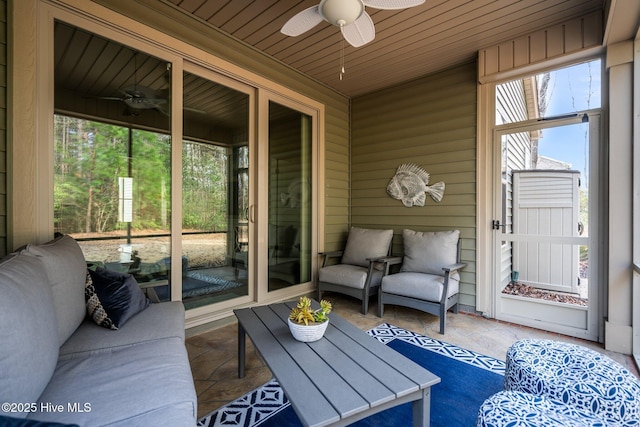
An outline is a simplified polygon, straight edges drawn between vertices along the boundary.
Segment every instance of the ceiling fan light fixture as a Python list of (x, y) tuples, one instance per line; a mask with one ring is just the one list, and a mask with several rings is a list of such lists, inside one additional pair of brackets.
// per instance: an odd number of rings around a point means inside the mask
[(350, 24), (360, 17), (364, 13), (365, 7), (362, 0), (322, 0), (319, 5), (318, 10), (320, 14), (326, 21), (335, 26), (342, 27)]

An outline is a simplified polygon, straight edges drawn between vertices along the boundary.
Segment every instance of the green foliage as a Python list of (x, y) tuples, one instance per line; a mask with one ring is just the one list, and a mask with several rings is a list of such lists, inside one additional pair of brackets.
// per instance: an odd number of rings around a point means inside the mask
[(229, 170), (227, 148), (213, 145), (184, 141), (183, 149), (183, 229), (196, 229), (213, 231), (226, 230), (228, 213), (227, 200), (228, 189), (227, 178)]
[[(166, 230), (170, 229), (171, 191), (171, 140), (170, 135), (59, 115), (54, 118), (55, 131), (54, 194), (54, 214), (56, 230), (65, 233), (107, 232), (126, 229), (127, 224), (119, 221), (118, 215), (119, 197), (118, 177), (133, 177), (133, 230)], [(228, 147), (182, 141), (183, 151), (183, 198), (184, 228), (212, 231), (226, 230), (228, 213)]]
[(308, 325), (310, 322), (321, 323), (328, 320), (328, 314), (332, 311), (332, 306), (330, 302), (326, 300), (322, 300), (320, 303), (320, 308), (316, 310), (311, 309), (311, 300), (307, 297), (300, 297), (297, 306), (291, 310), (289, 317), (293, 322)]

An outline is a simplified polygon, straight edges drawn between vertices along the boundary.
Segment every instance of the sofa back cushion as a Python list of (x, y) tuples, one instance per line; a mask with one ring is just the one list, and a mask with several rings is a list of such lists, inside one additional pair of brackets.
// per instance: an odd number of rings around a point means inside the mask
[(71, 237), (65, 235), (40, 245), (28, 245), (24, 252), (30, 255), (41, 259), (52, 288), (54, 308), (57, 320), (59, 345), (63, 344), (82, 322), (86, 316), (85, 295), (84, 297), (87, 267), (82, 251), (77, 242)]
[(459, 230), (436, 232), (422, 232), (405, 229), (403, 231), (403, 238), (404, 256), (401, 271), (406, 272), (416, 272), (444, 276), (443, 267), (454, 265), (457, 261), (457, 246), (460, 234)]
[[(36, 402), (51, 378), (57, 363), (59, 348), (57, 324), (52, 299), (52, 291), (43, 264), (39, 259), (21, 254), (13, 254), (0, 261), (0, 326), (0, 398), (0, 402), (19, 403)], [(23, 418), (27, 416), (28, 412), (22, 414), (12, 413), (11, 415)]]
[(368, 258), (382, 257), (388, 255), (389, 250), (393, 236), (393, 230), (373, 229), (368, 229), (352, 227), (349, 232), (347, 243), (342, 258), (342, 263), (347, 264), (365, 267), (369, 266)]

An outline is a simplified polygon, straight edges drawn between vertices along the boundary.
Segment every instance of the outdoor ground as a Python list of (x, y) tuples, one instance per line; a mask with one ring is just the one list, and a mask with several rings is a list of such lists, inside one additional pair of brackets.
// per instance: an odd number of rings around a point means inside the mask
[(502, 292), (507, 294), (540, 299), (544, 300), (583, 306), (588, 306), (588, 299), (570, 294), (555, 292), (540, 289), (521, 283), (509, 283)]
[[(127, 235), (123, 232), (114, 232), (110, 233), (78, 233), (71, 235), (78, 240), (87, 261), (107, 263), (124, 262), (132, 261), (128, 252), (127, 239), (122, 237)], [(226, 261), (227, 244), (226, 233), (193, 234), (185, 234), (182, 241), (183, 251), (183, 256), (187, 257), (190, 267), (211, 267), (224, 265)], [(131, 246), (131, 251), (137, 251), (137, 255), (143, 263), (156, 263), (170, 256), (170, 241), (169, 236), (153, 237), (140, 237), (146, 235), (156, 235), (161, 234), (153, 231), (132, 233)], [(93, 239), (98, 238), (106, 240), (82, 240), (89, 238)]]

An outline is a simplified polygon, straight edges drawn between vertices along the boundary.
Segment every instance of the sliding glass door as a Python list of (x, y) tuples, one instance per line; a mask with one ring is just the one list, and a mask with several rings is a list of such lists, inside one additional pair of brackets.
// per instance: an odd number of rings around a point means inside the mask
[(55, 91), (53, 189), (55, 232), (71, 235), (78, 240), (90, 268), (105, 268), (134, 276), (142, 286), (162, 286), (161, 297), (170, 299), (167, 283), (170, 275), (171, 217), (171, 195), (174, 189), (172, 179), (171, 102), (170, 98), (171, 76), (169, 63), (164, 59), (61, 21), (54, 21)]
[(312, 116), (270, 100), (269, 104), (268, 195), (268, 290), (272, 291), (294, 285), (311, 281), (311, 233), (313, 201), (312, 194), (312, 139), (313, 123)]
[(50, 68), (54, 75), (55, 111), (54, 148), (54, 229), (77, 238), (90, 265), (132, 274), (146, 291), (160, 300), (183, 301), (193, 325), (201, 324), (239, 305), (287, 298), (313, 289), (313, 269), (318, 246), (317, 159), (323, 105), (282, 88), (286, 96), (270, 90), (272, 84), (261, 79), (253, 87), (248, 79), (225, 73), (218, 66), (187, 54), (180, 56), (174, 51), (86, 23), (87, 29), (56, 19), (54, 29), (54, 57)]
[(248, 224), (249, 184), (249, 107), (251, 90), (214, 74), (202, 71), (204, 77), (191, 72), (184, 72), (183, 83), (184, 102), (183, 107), (182, 196), (182, 298), (187, 308), (194, 308), (248, 295), (248, 266), (250, 246)]

